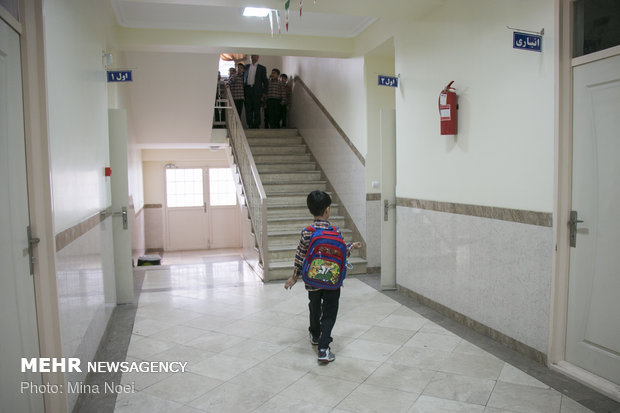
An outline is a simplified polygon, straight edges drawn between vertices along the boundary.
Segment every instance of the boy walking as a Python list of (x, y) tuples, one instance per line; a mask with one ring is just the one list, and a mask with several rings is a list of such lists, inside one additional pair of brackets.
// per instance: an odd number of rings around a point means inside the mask
[[(323, 364), (335, 360), (335, 355), (330, 349), (329, 345), (332, 341), (331, 332), (335, 323), (339, 307), (340, 287), (334, 290), (317, 288), (306, 285), (309, 301), (309, 317), (310, 321), (309, 332), (310, 340), (313, 345), (318, 345), (318, 361)], [(314, 230), (327, 229), (331, 227), (329, 222), (331, 198), (328, 194), (322, 191), (312, 191), (307, 198), (307, 205), (314, 218), (313, 226), (303, 229), (297, 249), (294, 266), (294, 274), (285, 282), (285, 289), (290, 289), (302, 274), (302, 268)], [(346, 244), (347, 257), (353, 249), (357, 249), (362, 247), (360, 242)]]

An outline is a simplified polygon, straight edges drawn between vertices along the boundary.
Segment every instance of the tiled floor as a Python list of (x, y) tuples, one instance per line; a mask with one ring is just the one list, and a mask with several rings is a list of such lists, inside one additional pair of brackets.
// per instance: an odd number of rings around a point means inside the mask
[(135, 394), (119, 394), (114, 412), (329, 412), (515, 412), (568, 413), (591, 411), (559, 392), (447, 330), (358, 279), (348, 279), (342, 291), (339, 315), (333, 334), (332, 350), (337, 354), (335, 362), (322, 366), (316, 363), (316, 349), (308, 342), (307, 297), (301, 280), (290, 292), (285, 290), (282, 283), (262, 284), (244, 261), (229, 251), (205, 259), (200, 263), (146, 268), (130, 344), (127, 351), (127, 361), (188, 361), (187, 372), (150, 374), (142, 373), (123, 374), (122, 384), (135, 383)]

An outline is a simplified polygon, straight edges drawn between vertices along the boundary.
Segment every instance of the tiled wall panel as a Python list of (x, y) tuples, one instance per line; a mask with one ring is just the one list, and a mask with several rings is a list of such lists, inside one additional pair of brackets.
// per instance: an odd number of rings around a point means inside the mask
[(399, 206), (397, 210), (397, 283), (408, 289), (502, 333), (543, 353), (547, 353), (552, 266), (552, 227), (533, 225), (501, 220)]

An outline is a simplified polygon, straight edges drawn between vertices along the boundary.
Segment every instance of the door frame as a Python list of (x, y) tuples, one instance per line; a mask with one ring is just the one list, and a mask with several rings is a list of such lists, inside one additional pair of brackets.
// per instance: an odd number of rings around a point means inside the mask
[[(16, 21), (0, 5), (0, 16), (20, 34), (22, 69), (22, 77), (27, 176), (30, 223), (34, 237), (40, 238), (40, 242), (34, 250), (35, 265), (34, 284), (40, 357), (56, 357), (62, 353), (55, 262), (55, 237), (53, 221), (48, 138), (46, 87), (43, 33), (43, 7), (42, 0), (27, 1), (21, 0), (19, 4), (20, 22)], [(67, 412), (66, 394), (47, 392), (44, 396), (45, 411)], [(42, 382), (56, 385), (64, 385), (65, 381), (64, 374), (60, 372), (54, 373), (42, 373)]]
[(620, 54), (620, 46), (572, 59), (572, 0), (555, 0), (555, 127), (555, 160), (553, 234), (554, 250), (551, 297), (549, 345), (548, 350), (548, 366), (620, 402), (620, 392), (616, 385), (607, 380), (593, 374), (570, 363), (565, 360), (568, 302), (570, 250), (568, 221), (572, 203), (572, 145), (573, 67)]

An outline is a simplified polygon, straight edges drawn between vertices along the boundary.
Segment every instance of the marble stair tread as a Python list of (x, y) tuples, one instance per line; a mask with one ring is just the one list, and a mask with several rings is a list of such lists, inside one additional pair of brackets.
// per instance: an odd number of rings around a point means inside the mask
[[(299, 235), (301, 232), (301, 228), (297, 229), (299, 230), (285, 230), (269, 231), (268, 229), (268, 237), (272, 237), (294, 235)], [(346, 239), (345, 233), (347, 235), (351, 235), (353, 231), (349, 229), (345, 228), (341, 228), (340, 231), (345, 237), (345, 241)]]
[[(277, 222), (296, 221), (307, 222), (312, 220), (307, 216), (296, 216), (298, 217), (292, 216), (294, 217), (269, 217), (267, 221), (270, 222)], [(332, 221), (340, 221), (344, 220), (345, 216), (338, 216), (334, 215), (336, 216), (330, 216), (329, 220)], [(308, 225), (312, 224), (310, 222)]]

